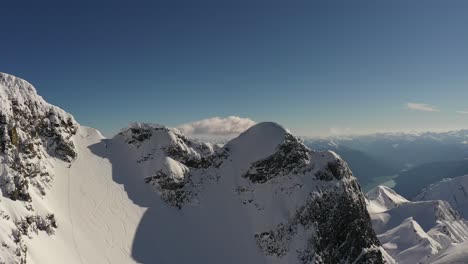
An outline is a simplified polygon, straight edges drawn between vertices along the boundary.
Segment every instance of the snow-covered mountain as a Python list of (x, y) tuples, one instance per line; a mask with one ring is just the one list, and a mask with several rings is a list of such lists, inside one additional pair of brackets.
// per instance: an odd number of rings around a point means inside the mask
[(394, 166), (400, 170), (405, 168), (410, 165), (415, 166), (431, 162), (461, 160), (468, 157), (468, 130), (458, 130), (460, 131), (438, 132), (408, 133), (380, 133), (365, 135), (360, 135), (345, 137), (333, 137), (322, 139), (306, 138), (304, 141), (315, 149), (333, 149), (342, 147), (346, 147), (360, 151), (380, 161), (385, 161), (387, 165)]
[(401, 205), (410, 202), (406, 198), (402, 197), (393, 190), (385, 186), (379, 186), (367, 194), (368, 199), (367, 200), (367, 204), (368, 210), (375, 213), (379, 212), (383, 212), (392, 209)]
[(448, 202), (440, 200), (429, 200), (412, 202), (407, 200), (387, 187), (379, 186), (376, 190), (368, 194), (367, 207), (372, 220), (373, 226), (384, 249), (399, 263), (403, 264), (408, 263), (432, 263), (456, 244), (463, 245), (468, 239), (468, 227), (462, 217), (452, 208)]
[(348, 162), (350, 167), (363, 186), (368, 190), (380, 184), (392, 180), (394, 189), (400, 194), (412, 199), (426, 186), (437, 182), (445, 178), (451, 178), (468, 174), (468, 130), (455, 131), (438, 133), (431, 132), (421, 133), (379, 133), (375, 134), (345, 137), (334, 137), (322, 139), (305, 138), (305, 144), (315, 150), (331, 150), (337, 153)]
[(360, 186), (345, 162), (331, 151), (316, 152), (307, 148), (284, 128), (274, 123), (259, 123), (221, 147), (189, 139), (177, 130), (158, 125), (146, 124), (133, 124), (111, 139), (105, 139), (97, 130), (78, 125), (71, 116), (62, 110), (45, 102), (28, 82), (6, 74), (0, 74), (0, 110), (1, 156), (0, 186), (2, 196), (0, 202), (0, 263), (259, 263), (384, 263), (393, 261), (382, 249), (373, 229)]
[(72, 137), (78, 132), (78, 126), (73, 117), (62, 110), (45, 102), (30, 84), (25, 81), (6, 74), (0, 74), (0, 192), (3, 197), (0, 203), (0, 233), (1, 247), (0, 260), (5, 263), (26, 262), (28, 249), (26, 240), (35, 232), (42, 231), (52, 235), (57, 227), (57, 220), (53, 210), (42, 203), (43, 198), (51, 188), (56, 177), (55, 161), (63, 163), (69, 163), (78, 155)]
[(450, 203), (450, 205), (462, 215), (466, 219), (468, 219), (468, 175), (464, 176), (449, 179), (445, 179), (437, 183), (431, 185), (424, 189), (421, 193), (416, 196), (415, 200), (431, 200), (435, 199), (444, 200)]
[[(468, 187), (468, 176), (463, 176), (450, 179), (445, 179), (437, 183), (431, 185), (424, 189), (420, 194), (416, 196), (415, 200), (421, 201), (426, 200), (438, 199), (447, 201), (448, 203), (464, 217), (465, 223), (468, 216), (468, 196), (466, 191)], [(432, 263), (436, 264), (457, 263), (467, 263), (468, 259), (468, 242), (456, 243), (451, 244), (444, 250), (431, 258)]]

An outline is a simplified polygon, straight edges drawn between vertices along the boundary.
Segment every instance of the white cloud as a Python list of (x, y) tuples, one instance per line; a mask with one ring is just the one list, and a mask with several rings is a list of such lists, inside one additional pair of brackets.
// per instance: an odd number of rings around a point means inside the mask
[(180, 131), (186, 135), (191, 136), (217, 136), (224, 137), (237, 135), (243, 132), (252, 126), (256, 124), (252, 119), (235, 116), (230, 116), (225, 118), (219, 117), (214, 117), (201, 120), (181, 125), (177, 127)]
[(437, 107), (422, 103), (407, 103), (406, 105), (406, 109), (419, 111), (430, 112), (436, 112), (440, 111)]
[(335, 136), (344, 136), (353, 134), (353, 130), (351, 128), (347, 127), (342, 127), (334, 126), (335, 127), (331, 127), (329, 130), (330, 135)]
[(456, 113), (466, 115), (468, 115), (468, 111), (456, 111)]

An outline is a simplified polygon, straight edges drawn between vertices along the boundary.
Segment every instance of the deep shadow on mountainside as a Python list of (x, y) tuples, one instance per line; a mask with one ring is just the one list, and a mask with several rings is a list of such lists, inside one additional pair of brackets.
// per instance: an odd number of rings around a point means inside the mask
[[(311, 175), (306, 172), (289, 173), (293, 171), (300, 171), (301, 167), (290, 167), (299, 160), (307, 161), (312, 153), (294, 138), (286, 137), (284, 142), (276, 148), (274, 153), (249, 165), (258, 166), (252, 173), (267, 169), (268, 173), (251, 177), (251, 173), (241, 176), (235, 154), (228, 155), (223, 163), (215, 168), (208, 167), (204, 174), (218, 174), (219, 180), (203, 187), (202, 194), (197, 194), (196, 198), (177, 206), (172, 206), (162, 199), (156, 191), (152, 190), (139, 174), (146, 173), (152, 176), (152, 171), (140, 170), (133, 159), (121, 152), (123, 146), (133, 148), (135, 143), (133, 139), (137, 138), (139, 148), (152, 137), (150, 133), (156, 133), (150, 128), (146, 131), (137, 131), (138, 135), (125, 143), (115, 139), (103, 139), (100, 143), (90, 146), (90, 150), (96, 155), (110, 160), (112, 164), (112, 176), (115, 182), (123, 185), (130, 199), (140, 206), (148, 208), (141, 221), (136, 232), (131, 253), (135, 260), (142, 263), (237, 263), (343, 263), (384, 263), (382, 254), (378, 248), (380, 245), (372, 228), (361, 188), (344, 161), (335, 157), (321, 170)], [(259, 220), (257, 225), (249, 225), (251, 214), (260, 212), (269, 206), (281, 210), (291, 210), (282, 206), (297, 207), (296, 212), (282, 221), (272, 231), (267, 231), (270, 219), (264, 224)], [(266, 186), (268, 196), (288, 196), (303, 184), (312, 184), (313, 188), (305, 195), (305, 201), (293, 199), (294, 203), (278, 200), (271, 204), (262, 204), (261, 190)], [(190, 169), (198, 170), (199, 163), (185, 159), (183, 151), (174, 156)], [(307, 246), (301, 252), (290, 243), (300, 237), (304, 237)], [(279, 186), (286, 175), (300, 184)], [(228, 152), (234, 152), (238, 145), (227, 143)], [(242, 145), (241, 153), (256, 152)], [(259, 141), (267, 135), (258, 134), (252, 139)], [(241, 203), (238, 198), (244, 196), (251, 197)], [(179, 185), (170, 184), (168, 188), (184, 188)], [(317, 183), (307, 183), (316, 176)], [(328, 182), (336, 182), (337, 187), (331, 187)], [(306, 182), (302, 183), (298, 179), (306, 176)], [(257, 253), (261, 250), (266, 255), (262, 257)], [(243, 137), (251, 136), (248, 130)], [(281, 165), (287, 160), (291, 160), (287, 164)], [(232, 173), (226, 175), (226, 170)], [(187, 138), (187, 145), (191, 144)]]
[(372, 228), (361, 188), (345, 161), (332, 151), (312, 151), (280, 125), (270, 122), (258, 123), (222, 147), (189, 139), (177, 130), (154, 124), (132, 124), (111, 139), (104, 139), (97, 130), (81, 126), (66, 112), (45, 102), (30, 84), (13, 76), (0, 74), (0, 104), (1, 148), (0, 186), (3, 196), (0, 205), (1, 233), (0, 262), (11, 263), (87, 263), (125, 262), (158, 263), (301, 263), (383, 263), (385, 254)]

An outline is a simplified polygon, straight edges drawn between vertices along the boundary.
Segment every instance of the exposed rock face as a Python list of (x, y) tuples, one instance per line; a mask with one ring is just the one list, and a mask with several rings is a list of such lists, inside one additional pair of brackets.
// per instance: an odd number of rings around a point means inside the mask
[[(384, 263), (379, 243), (372, 228), (360, 187), (345, 162), (333, 152), (316, 152), (309, 149), (280, 125), (273, 123), (262, 123), (254, 126), (221, 148), (187, 138), (179, 130), (151, 124), (133, 124), (113, 138), (99, 143), (105, 153), (120, 165), (119, 179), (126, 179), (122, 183), (132, 185), (127, 194), (119, 196), (122, 200), (134, 194), (137, 202), (154, 198), (157, 202), (148, 202), (151, 227), (143, 229), (144, 234), (157, 229), (155, 237), (144, 236), (144, 243), (154, 238), (163, 249), (175, 235), (160, 229), (178, 228), (180, 243), (185, 243), (178, 254), (202, 259), (213, 250), (211, 244), (207, 252), (192, 252), (200, 247), (188, 241), (207, 235), (206, 243), (222, 243), (222, 249), (233, 256), (235, 263), (333, 263)], [(71, 116), (59, 108), (46, 103), (29, 83), (9, 75), (0, 74), (0, 190), (8, 206), (0, 205), (0, 224), (11, 229), (11, 235), (1, 236), (0, 262), (25, 263), (28, 258), (27, 238), (39, 232), (60, 235), (61, 218), (57, 208), (55, 214), (39, 202), (50, 186), (54, 177), (68, 177), (68, 175), (54, 175), (56, 171), (75, 172), (88, 169), (83, 163), (96, 158), (79, 142), (89, 134), (76, 134), (79, 127)], [(94, 168), (114, 180), (114, 170), (108, 172), (105, 166), (95, 164)], [(69, 222), (63, 220), (73, 232), (73, 214), (68, 211)], [(80, 258), (80, 253), (73, 236), (73, 249)], [(67, 168), (78, 154), (87, 153), (78, 157), (71, 169)], [(14, 205), (14, 212), (3, 212), (9, 205)], [(157, 211), (157, 218), (151, 218), (151, 210)], [(239, 253), (232, 251), (231, 246), (240, 247)], [(171, 254), (162, 249), (157, 255)], [(59, 163), (61, 170), (55, 170), (53, 166)], [(144, 198), (139, 197), (140, 191), (144, 191)], [(119, 213), (112, 212), (112, 220)], [(225, 258), (224, 254), (218, 254), (217, 258)], [(125, 220), (117, 226), (126, 225)], [(208, 261), (193, 261), (201, 264)], [(178, 256), (169, 255), (171, 260)]]
[(132, 124), (129, 128), (125, 129), (116, 136), (129, 144), (137, 148), (143, 148), (144, 155), (136, 162), (146, 164), (159, 163), (161, 158), (166, 166), (155, 166), (155, 170), (153, 174), (144, 178), (145, 182), (155, 187), (165, 201), (171, 205), (180, 208), (196, 196), (205, 182), (215, 182), (219, 175), (207, 173), (208, 168), (216, 168), (220, 166), (223, 161), (227, 156), (228, 149), (226, 148), (215, 151), (210, 144), (188, 139), (180, 131), (162, 126), (153, 124)]
[[(203, 204), (204, 191), (207, 185), (219, 185), (219, 188), (233, 188), (244, 209), (260, 219), (270, 214), (274, 216), (281, 206), (287, 206), (290, 215), (270, 229), (265, 228), (251, 234), (251, 239), (255, 240), (259, 249), (264, 255), (282, 259), (295, 259), (294, 263), (384, 263), (379, 242), (372, 228), (363, 194), (356, 180), (346, 163), (335, 154), (330, 152), (315, 152), (304, 146), (301, 141), (275, 124), (259, 124), (222, 148), (216, 149), (209, 145), (188, 139), (176, 130), (154, 125), (150, 126), (140, 124), (136, 130), (134, 125), (121, 133), (122, 140), (142, 151), (143, 163), (153, 162), (158, 159), (168, 162), (171, 166), (160, 166), (153, 176), (144, 177), (145, 182), (154, 186), (164, 201), (182, 211), (188, 203), (192, 204), (196, 201)], [(272, 204), (266, 197), (274, 195), (278, 201), (288, 205)], [(257, 139), (270, 135), (276, 135), (271, 140), (273, 145)], [(225, 186), (231, 176), (237, 184), (233, 186)]]
[(253, 163), (249, 171), (243, 176), (249, 179), (253, 182), (264, 183), (272, 178), (291, 173), (295, 174), (304, 173), (311, 169), (308, 165), (310, 161), (310, 150), (305, 147), (299, 140), (287, 132), (285, 135), (284, 143), (280, 144), (277, 151), (272, 155), (265, 159)]
[[(262, 184), (278, 177), (296, 177), (313, 175), (314, 180), (326, 182), (338, 181), (334, 187), (317, 184), (314, 191), (309, 193), (305, 203), (297, 208), (296, 213), (287, 222), (279, 224), (275, 229), (267, 232), (257, 233), (255, 237), (260, 247), (267, 255), (284, 256), (290, 249), (298, 230), (305, 231), (315, 234), (308, 239), (306, 247), (297, 253), (301, 263), (350, 263), (354, 262), (363, 263), (383, 263), (382, 255), (378, 247), (379, 243), (372, 228), (360, 187), (345, 162), (336, 156), (328, 153), (316, 153), (308, 149), (297, 138), (286, 132), (284, 142), (279, 145), (276, 152), (265, 159), (255, 162), (244, 176), (253, 182)], [(286, 186), (283, 181), (273, 182), (274, 185), (282, 185), (277, 189), (284, 192)], [(326, 158), (319, 164), (317, 157)], [(296, 188), (303, 188), (304, 184), (296, 184)], [(370, 249), (363, 254), (362, 248)]]
[(71, 115), (56, 107), (49, 104), (42, 99), (31, 84), (23, 80), (7, 74), (0, 73), (0, 191), (5, 199), (16, 201), (24, 206), (20, 211), (29, 213), (18, 213), (13, 217), (1, 211), (3, 220), (13, 222), (16, 228), (12, 230), (11, 238), (15, 248), (10, 246), (9, 241), (2, 241), (4, 247), (15, 251), (16, 258), (15, 263), (26, 263), (27, 247), (23, 240), (24, 236), (30, 237), (33, 232), (44, 231), (52, 235), (57, 225), (54, 215), (50, 214), (42, 216), (34, 213), (35, 209), (32, 199), (32, 191), (41, 196), (45, 195), (54, 177), (54, 171), (50, 163), (50, 159), (56, 158), (70, 163), (77, 155), (72, 139), (78, 128), (77, 124)]
[(53, 176), (44, 161), (46, 157), (55, 157), (69, 162), (77, 155), (71, 137), (76, 133), (77, 125), (72, 116), (60, 109), (45, 102), (30, 84), (23, 80), (6, 74), (0, 74), (0, 142), (1, 158), (8, 172), (1, 176), (0, 185), (3, 195), (15, 200), (29, 201), (31, 197), (29, 187), (31, 185), (37, 188), (41, 194), (45, 194), (47, 184), (51, 181)]
[[(289, 222), (285, 224), (281, 224), (275, 229), (269, 232), (257, 233), (255, 236), (261, 249), (268, 255), (283, 256), (288, 252), (291, 243), (299, 230), (312, 230), (316, 234), (310, 238), (305, 248), (299, 252), (299, 258), (301, 263), (383, 263), (382, 259), (382, 255), (378, 247), (379, 243), (372, 228), (369, 224), (369, 217), (363, 217), (362, 213), (365, 208), (362, 203), (362, 199), (354, 200), (357, 198), (349, 193), (323, 193), (317, 196), (311, 195), (304, 206), (300, 207), (297, 212)], [(364, 255), (362, 251), (363, 247), (369, 249)]]

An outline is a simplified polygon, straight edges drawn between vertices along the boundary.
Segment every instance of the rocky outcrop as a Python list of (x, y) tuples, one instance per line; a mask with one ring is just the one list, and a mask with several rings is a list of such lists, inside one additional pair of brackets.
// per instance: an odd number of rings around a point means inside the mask
[(2, 240), (2, 247), (7, 250), (14, 251), (15, 259), (8, 259), (14, 263), (26, 263), (28, 250), (23, 237), (31, 238), (41, 230), (52, 236), (57, 226), (57, 221), (52, 213), (42, 216), (36, 212), (35, 204), (32, 200), (35, 192), (38, 196), (44, 196), (56, 175), (51, 163), (54, 158), (67, 162), (71, 162), (77, 154), (72, 138), (76, 134), (78, 127), (72, 116), (61, 109), (46, 102), (36, 92), (35, 88), (26, 81), (7, 74), (0, 73), (0, 191), (3, 197), (18, 205), (13, 217), (1, 211), (2, 219), (16, 227), (11, 230), (10, 240)]
[(33, 87), (25, 81), (7, 74), (0, 74), (0, 154), (6, 172), (0, 178), (0, 187), (4, 196), (14, 200), (30, 201), (30, 186), (34, 187), (44, 196), (47, 186), (54, 177), (44, 160), (48, 157), (54, 157), (69, 162), (77, 155), (71, 138), (76, 132), (78, 126), (71, 115), (58, 108), (47, 103), (38, 95)]
[[(136, 162), (150, 167), (153, 162), (158, 169), (154, 174), (144, 178), (145, 183), (153, 185), (161, 198), (170, 205), (184, 211), (186, 204), (202, 203), (197, 196), (203, 196), (207, 184), (225, 185), (232, 180), (238, 183), (233, 189), (245, 210), (260, 218), (282, 209), (294, 212), (272, 228), (253, 232), (251, 237), (257, 244), (262, 254), (279, 259), (295, 259), (294, 263), (384, 263), (379, 241), (374, 233), (361, 189), (347, 164), (333, 152), (316, 152), (309, 149), (298, 139), (277, 124), (268, 123), (254, 126), (242, 135), (218, 149), (204, 143), (188, 139), (177, 130), (155, 125), (138, 125), (136, 129), (127, 129), (121, 133), (122, 140), (144, 154)], [(275, 205), (267, 198), (272, 196), (286, 205)]]
[[(108, 172), (128, 185), (127, 193), (137, 197), (145, 186), (152, 187), (144, 190), (144, 199), (134, 199), (157, 211), (157, 217), (151, 223), (151, 229), (160, 222), (169, 224), (162, 228), (180, 228), (181, 238), (188, 249), (180, 254), (194, 254), (192, 247), (197, 248), (187, 240), (195, 239), (189, 234), (209, 234), (215, 227), (216, 233), (206, 243), (217, 243), (229, 235), (234, 242), (224, 241), (223, 250), (229, 250), (231, 245), (240, 247), (247, 252), (246, 256), (273, 263), (385, 263), (378, 242), (365, 207), (364, 197), (356, 180), (345, 162), (333, 152), (315, 152), (304, 146), (302, 142), (278, 124), (270, 122), (255, 125), (221, 148), (187, 138), (178, 130), (152, 124), (132, 124), (112, 139), (100, 142), (95, 150), (104, 151), (119, 171)], [(36, 198), (45, 195), (55, 175), (53, 166), (59, 164), (64, 171), (78, 154), (73, 142), (88, 137), (81, 134), (74, 139), (78, 126), (71, 116), (59, 108), (46, 103), (29, 83), (8, 75), (0, 75), (0, 157), (2, 166), (0, 170), (0, 190), (10, 205), (15, 204), (15, 213), (5, 214), (0, 211), (1, 221), (11, 227), (11, 235), (2, 239), (2, 246), (15, 253), (4, 258), (9, 262), (26, 263), (28, 251), (24, 240), (41, 231), (52, 236), (61, 223), (46, 207), (42, 208)], [(171, 240), (173, 232), (158, 232), (154, 239)], [(147, 202), (152, 197), (151, 189), (155, 191), (154, 199), (162, 199), (163, 202)], [(196, 253), (194, 257), (203, 259), (203, 254)], [(245, 260), (241, 252), (234, 253), (240, 253), (237, 260)], [(157, 254), (171, 254), (162, 250)], [(232, 227), (234, 232), (225, 232)], [(70, 222), (73, 215), (69, 212)], [(158, 245), (164, 248), (166, 243)]]
[[(296, 213), (286, 222), (280, 223), (275, 229), (255, 234), (255, 238), (262, 251), (267, 255), (282, 257), (287, 255), (297, 241), (302, 232), (313, 234), (307, 238), (307, 244), (301, 249), (296, 249), (300, 263), (384, 263), (382, 254), (379, 248), (380, 244), (372, 227), (370, 218), (367, 212), (365, 200), (360, 187), (346, 163), (334, 154), (315, 152), (308, 149), (297, 139), (286, 133), (284, 143), (279, 145), (276, 152), (263, 160), (254, 163), (244, 177), (250, 180), (255, 184), (265, 184), (269, 183), (282, 192), (288, 188), (286, 183), (301, 177), (312, 177), (317, 183), (314, 190), (309, 193), (305, 203), (297, 208)], [(242, 191), (250, 190), (253, 194), (250, 198), (248, 204), (256, 204), (255, 187), (250, 186)], [(301, 189), (305, 188), (304, 183), (294, 184), (294, 188)], [(293, 195), (301, 190), (289, 190), (285, 193)], [(260, 211), (264, 207), (256, 205)], [(329, 186), (327, 182), (335, 183)], [(281, 180), (281, 176), (286, 178)]]

